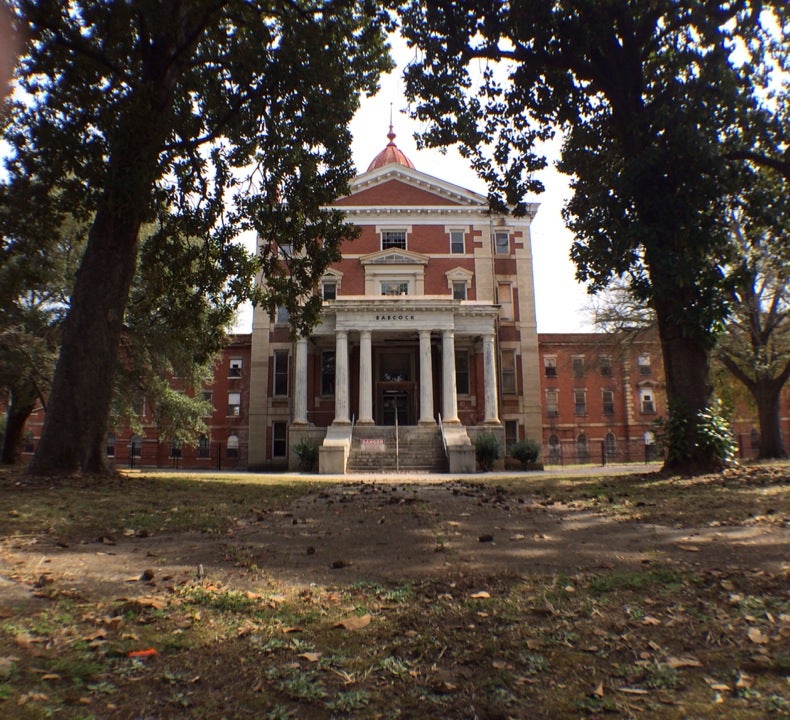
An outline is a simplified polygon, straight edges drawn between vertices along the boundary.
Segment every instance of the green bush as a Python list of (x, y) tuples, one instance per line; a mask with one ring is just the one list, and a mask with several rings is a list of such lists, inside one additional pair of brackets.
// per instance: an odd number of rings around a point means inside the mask
[(541, 445), (537, 442), (531, 439), (524, 439), (513, 443), (510, 449), (510, 456), (517, 460), (521, 463), (523, 469), (527, 469), (529, 465), (536, 462), (540, 453)]
[(308, 438), (302, 438), (293, 449), (300, 462), (301, 469), (306, 472), (313, 472), (317, 467), (319, 455), (319, 446), (314, 442)]
[(477, 436), (474, 440), (476, 459), (481, 471), (485, 472), (493, 470), (494, 462), (502, 456), (502, 450), (501, 445), (497, 438), (491, 433), (484, 433)]

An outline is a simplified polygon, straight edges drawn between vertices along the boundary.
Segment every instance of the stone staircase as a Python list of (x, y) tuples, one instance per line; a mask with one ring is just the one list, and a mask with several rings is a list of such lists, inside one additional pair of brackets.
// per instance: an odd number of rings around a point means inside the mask
[(396, 464), (396, 441), (395, 428), (390, 426), (355, 426), (347, 466), (347, 473), (423, 472), (448, 473), (448, 462), (443, 449), (441, 434), (438, 426), (400, 426), (399, 431), (399, 460)]

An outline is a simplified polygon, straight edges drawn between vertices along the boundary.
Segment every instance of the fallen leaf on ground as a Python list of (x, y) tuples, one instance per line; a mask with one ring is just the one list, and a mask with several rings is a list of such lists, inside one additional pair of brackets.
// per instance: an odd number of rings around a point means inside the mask
[(486, 591), (480, 591), (471, 595), (470, 597), (474, 599), (487, 599), (491, 597), (490, 595), (491, 594)]
[(591, 693), (592, 696), (601, 698), (604, 697), (604, 689), (603, 682), (599, 682), (599, 683), (594, 689)]
[(750, 627), (747, 632), (748, 637), (753, 643), (758, 644), (764, 644), (768, 643), (769, 638), (766, 634), (762, 632), (759, 628), (755, 627)]
[(310, 662), (317, 662), (323, 653), (317, 652), (306, 652), (299, 655), (298, 657), (308, 660)]
[(695, 658), (689, 657), (668, 657), (666, 663), (671, 669), (678, 669), (688, 667), (694, 667), (698, 668), (703, 667), (702, 663)]
[(370, 624), (372, 619), (370, 614), (366, 614), (362, 616), (353, 616), (338, 622), (335, 626), (350, 631), (356, 631), (365, 628)]

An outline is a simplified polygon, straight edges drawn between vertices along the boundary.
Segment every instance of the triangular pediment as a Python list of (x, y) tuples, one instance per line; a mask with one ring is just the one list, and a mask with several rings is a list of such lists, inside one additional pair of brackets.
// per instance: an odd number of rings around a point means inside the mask
[(486, 197), (470, 190), (414, 169), (397, 164), (389, 164), (359, 175), (351, 182), (351, 194), (337, 200), (334, 205), (346, 207), (368, 207), (387, 206), (394, 207), (459, 206), (488, 207), (488, 202)]
[(362, 265), (426, 265), (428, 262), (428, 257), (421, 254), (405, 250), (394, 250), (388, 249), (368, 254), (359, 258)]

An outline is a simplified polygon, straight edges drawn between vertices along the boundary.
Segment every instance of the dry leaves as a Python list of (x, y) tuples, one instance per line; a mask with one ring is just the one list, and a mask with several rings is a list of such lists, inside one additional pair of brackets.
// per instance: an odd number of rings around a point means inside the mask
[(358, 631), (368, 626), (371, 622), (372, 618), (370, 614), (366, 614), (361, 616), (352, 616), (336, 623), (334, 627), (338, 628), (342, 628), (348, 631)]

